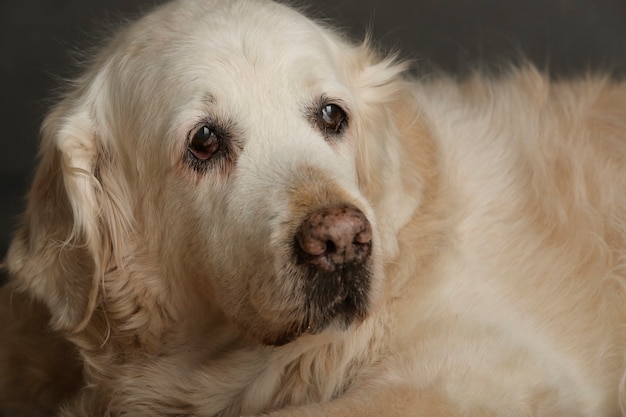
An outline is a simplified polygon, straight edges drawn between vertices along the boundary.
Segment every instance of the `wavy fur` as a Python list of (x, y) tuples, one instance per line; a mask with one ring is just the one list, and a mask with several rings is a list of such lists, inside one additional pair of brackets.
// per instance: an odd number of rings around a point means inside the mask
[[(2, 292), (0, 351), (0, 401), (6, 415), (17, 416), (321, 416), (551, 416), (612, 417), (625, 414), (626, 298), (626, 84), (598, 76), (555, 82), (528, 65), (496, 78), (476, 74), (462, 82), (441, 76), (419, 81), (406, 74), (407, 65), (393, 57), (379, 57), (368, 41), (358, 46), (282, 4), (252, 0), (178, 0), (160, 7), (119, 33), (104, 47), (44, 122), (39, 164), (24, 216), (6, 259), (12, 282)], [(367, 281), (358, 296), (368, 314), (362, 321), (338, 320), (307, 292), (312, 276), (294, 256), (295, 235), (310, 212), (334, 206), (355, 206), (372, 224), (372, 252), (359, 278)], [(219, 150), (206, 163), (191, 157), (187, 148), (197, 128), (208, 125), (219, 137)], [(320, 104), (341, 105), (348, 125), (339, 133), (318, 130)]]

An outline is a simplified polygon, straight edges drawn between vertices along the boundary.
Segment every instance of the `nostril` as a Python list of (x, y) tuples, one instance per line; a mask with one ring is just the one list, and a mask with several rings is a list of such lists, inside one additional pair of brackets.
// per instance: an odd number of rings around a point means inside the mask
[(370, 243), (372, 238), (372, 232), (371, 228), (368, 222), (368, 227), (364, 228), (361, 232), (357, 233), (354, 240), (355, 243), (363, 244)]
[(333, 242), (319, 240), (314, 238), (309, 231), (301, 231), (297, 234), (296, 239), (299, 246), (304, 252), (313, 256), (317, 256), (322, 255), (327, 252), (328, 248), (328, 244)]

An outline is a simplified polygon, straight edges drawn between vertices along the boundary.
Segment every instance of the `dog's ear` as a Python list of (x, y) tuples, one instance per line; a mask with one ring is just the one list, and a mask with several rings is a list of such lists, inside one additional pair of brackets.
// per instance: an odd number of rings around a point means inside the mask
[(358, 95), (355, 127), (356, 131), (357, 173), (360, 189), (373, 206), (382, 236), (384, 253), (388, 259), (396, 256), (398, 252), (397, 234), (410, 220), (429, 197), (436, 182), (437, 151), (429, 127), (419, 108), (413, 84), (405, 75), (409, 65), (405, 62), (400, 62), (393, 56), (381, 59), (366, 40), (357, 50), (357, 73), (355, 89)]
[(100, 283), (106, 270), (114, 265), (119, 248), (114, 245), (123, 242), (131, 227), (132, 219), (129, 208), (127, 187), (121, 179), (124, 175), (114, 163), (115, 157), (103, 139), (106, 134), (90, 114), (94, 106), (68, 99), (59, 104), (43, 122), (39, 165), (27, 199), (27, 206), (21, 225), (12, 242), (8, 253), (7, 264), (15, 287), (43, 301), (50, 310), (53, 328), (77, 332), (86, 326), (97, 303)]

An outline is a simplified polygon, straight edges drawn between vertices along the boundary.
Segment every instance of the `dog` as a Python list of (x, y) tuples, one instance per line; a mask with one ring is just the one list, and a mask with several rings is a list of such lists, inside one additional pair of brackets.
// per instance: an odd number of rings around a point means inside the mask
[(326, 416), (469, 416), (626, 417), (626, 84), (600, 75), (555, 82), (527, 63), (497, 77), (474, 74), (460, 80), (447, 76), (415, 77), (405, 62), (377, 51), (369, 41), (355, 45), (333, 29), (285, 5), (262, 0), (177, 0), (158, 7), (120, 32), (103, 47), (43, 122), (39, 164), (20, 225), (5, 260), (10, 279), (1, 296), (0, 393), (6, 416), (260, 416), (287, 417)]

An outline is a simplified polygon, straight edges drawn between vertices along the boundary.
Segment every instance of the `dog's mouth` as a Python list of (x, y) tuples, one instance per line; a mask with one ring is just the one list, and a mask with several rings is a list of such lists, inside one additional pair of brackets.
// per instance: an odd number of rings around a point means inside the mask
[(370, 285), (369, 266), (360, 264), (351, 264), (343, 267), (334, 274), (322, 274), (317, 271), (309, 271), (308, 276), (309, 280), (305, 286), (305, 292), (309, 298), (305, 309), (317, 323), (312, 328), (320, 331), (327, 327), (331, 322), (336, 322), (345, 327), (356, 321), (362, 321), (366, 316), (368, 312)]
[[(341, 280), (355, 280), (353, 285), (340, 285), (334, 288), (330, 285), (321, 285), (314, 288), (310, 285), (306, 289), (306, 300), (299, 310), (293, 313), (293, 317), (285, 318), (289, 324), (281, 326), (279, 330), (264, 334), (262, 340), (262, 344), (277, 346), (285, 345), (306, 334), (312, 335), (320, 333), (331, 326), (344, 330), (353, 324), (358, 324), (366, 318), (369, 310), (369, 274), (362, 267), (355, 271), (351, 268), (347, 268), (342, 275)], [(329, 280), (338, 282), (339, 278), (335, 276)], [(316, 277), (322, 280), (330, 277)]]
[(372, 271), (371, 260), (372, 244), (372, 231), (370, 223), (362, 212), (352, 205), (341, 205), (317, 210), (307, 216), (297, 231), (294, 239), (292, 264), (295, 268), (300, 293), (297, 299), (301, 300), (300, 305), (296, 306), (291, 317), (284, 317), (281, 322), (290, 324), (281, 326), (281, 330), (265, 334), (262, 340), (267, 345), (284, 345), (305, 334), (317, 334), (332, 325), (344, 329), (355, 323), (363, 321), (368, 314)]

